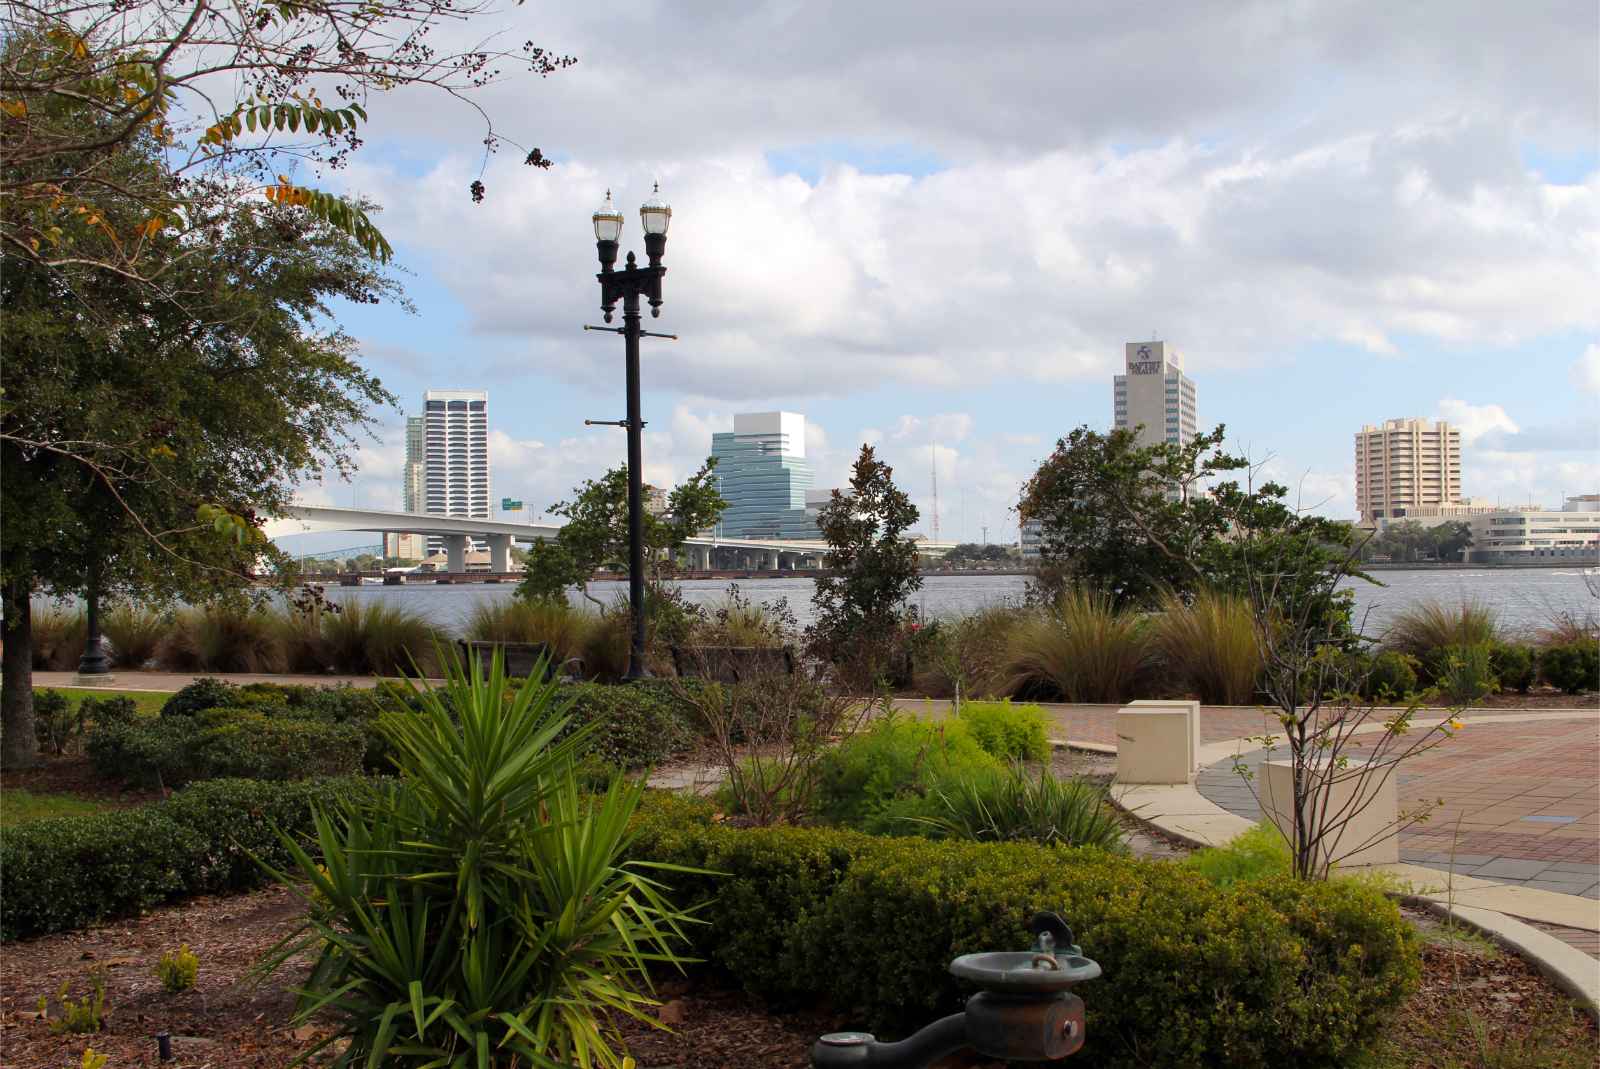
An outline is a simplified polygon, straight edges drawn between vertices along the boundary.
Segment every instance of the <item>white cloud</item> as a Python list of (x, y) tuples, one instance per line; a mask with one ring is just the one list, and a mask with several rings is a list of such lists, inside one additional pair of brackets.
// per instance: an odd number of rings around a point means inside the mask
[(1570, 379), (1579, 390), (1588, 393), (1600, 393), (1600, 343), (1590, 343), (1570, 368)]
[(1485, 435), (1496, 432), (1514, 435), (1518, 433), (1519, 427), (1499, 404), (1474, 405), (1458, 399), (1446, 398), (1440, 400), (1437, 407), (1437, 418), (1445, 420), (1460, 429), (1463, 448), (1468, 447)]

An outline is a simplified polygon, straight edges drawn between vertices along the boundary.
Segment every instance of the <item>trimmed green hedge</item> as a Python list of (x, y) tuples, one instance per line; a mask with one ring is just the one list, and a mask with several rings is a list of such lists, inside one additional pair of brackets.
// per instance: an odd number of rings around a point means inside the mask
[(708, 807), (672, 798), (653, 798), (638, 818), (635, 859), (714, 870), (720, 877), (661, 873), (679, 905), (704, 904), (705, 925), (693, 928), (694, 950), (756, 994), (778, 1000), (828, 1000), (884, 1035), (902, 1035), (960, 1007), (968, 990), (948, 974), (948, 962), (963, 952), (1028, 947), (1027, 918), (1041, 907), (1061, 911), (1105, 975), (1078, 990), (1088, 1006), (1088, 1044), (1074, 1063), (1086, 1066), (1333, 1066), (1346, 1064), (1418, 982), (1416, 939), (1394, 905), (1372, 888), (1352, 883), (1296, 883), (1284, 877), (1220, 888), (1180, 866), (1115, 857), (1094, 850), (880, 838), (844, 831), (812, 829), (737, 830), (712, 824)]
[(7, 831), (0, 843), (0, 939), (9, 940), (73, 929), (131, 914), (183, 896), (244, 891), (264, 885), (267, 876), (250, 855), (276, 867), (288, 865), (288, 856), (272, 829), (274, 825), (296, 836), (309, 833), (311, 803), (327, 804), (377, 789), (373, 781), (356, 778), (332, 778), (291, 783), (272, 783), (249, 780), (214, 780), (194, 785), (161, 802), (134, 809), (32, 822)]
[(145, 786), (177, 787), (192, 781), (236, 777), (266, 780), (286, 780), (347, 775), (360, 771), (369, 743), (360, 725), (330, 721), (308, 709), (257, 706), (212, 708), (191, 715), (155, 718), (131, 723), (106, 725), (91, 734), (86, 749), (99, 775)]

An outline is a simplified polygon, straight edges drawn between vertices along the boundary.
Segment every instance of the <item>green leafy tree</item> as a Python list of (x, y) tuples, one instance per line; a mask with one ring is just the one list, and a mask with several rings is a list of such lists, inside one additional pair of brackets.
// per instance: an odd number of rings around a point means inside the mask
[(906, 601), (922, 584), (915, 545), (906, 535), (920, 514), (907, 495), (893, 483), (891, 467), (877, 458), (872, 447), (864, 444), (854, 465), (848, 494), (836, 489), (818, 514), (818, 527), (829, 548), (822, 564), (828, 573), (817, 579), (813, 599), (816, 620), (808, 634), (814, 652), (833, 663), (851, 663), (869, 683), (886, 667), (893, 637), (905, 621)]
[[(588, 592), (588, 581), (597, 570), (607, 566), (626, 570), (628, 543), (627, 470), (625, 466), (609, 470), (597, 480), (587, 480), (575, 489), (573, 500), (554, 503), (545, 511), (566, 521), (553, 540), (537, 539), (528, 551), (518, 595), (531, 600), (564, 600), (568, 589), (575, 587), (597, 605), (602, 604)], [(665, 510), (659, 514), (646, 510), (642, 525), (648, 580), (654, 587), (673, 566), (674, 556), (688, 538), (713, 525), (728, 504), (718, 491), (714, 474), (715, 458), (708, 458), (699, 470), (670, 492)]]
[[(373, 97), (407, 86), (462, 99), (512, 68), (543, 77), (575, 62), (527, 42), (517, 51), (478, 46), (453, 53), (434, 44), (433, 30), (490, 16), (493, 6), (474, 0), (323, 0), (314, 3), (218, 4), (200, 0), (35, 0), (5, 5), (0, 20), (0, 136), (7, 145), (0, 200), (0, 240), (11, 254), (53, 267), (92, 266), (139, 284), (174, 285), (174, 258), (151, 244), (160, 233), (195, 234), (194, 197), (225, 189), (235, 208), (262, 197), (343, 231), (379, 260), (392, 253), (365, 205), (290, 178), (299, 167), (338, 168), (359, 148)], [(107, 166), (145, 137), (161, 144), (173, 180), (164, 186), (125, 190), (107, 180)], [(486, 111), (479, 108), (486, 154), (503, 140)], [(550, 162), (535, 148), (525, 150), (528, 165), (547, 168)], [(134, 201), (138, 211), (107, 210), (113, 202)], [(481, 179), (469, 188), (475, 200), (484, 197)]]
[[(355, 341), (331, 325), (337, 304), (400, 299), (399, 287), (344, 231), (283, 205), (264, 204), (244, 213), (218, 201), (201, 246), (170, 232), (152, 234), (145, 255), (169, 259), (173, 291), (135, 284), (94, 264), (47, 265), (0, 247), (0, 289), (6, 320), (6, 389), (0, 401), (0, 574), (5, 600), (4, 680), (0, 690), (5, 765), (32, 760), (29, 598), (36, 592), (198, 600), (243, 588), (260, 558), (282, 561), (258, 531), (261, 520), (289, 501), (296, 480), (324, 472), (341, 476), (353, 470), (352, 443), (370, 421), (370, 408), (393, 399), (355, 360)], [(158, 140), (146, 135), (106, 164), (103, 174), (130, 189), (167, 180)], [(100, 206), (114, 226), (138, 215), (140, 204), (106, 196)]]

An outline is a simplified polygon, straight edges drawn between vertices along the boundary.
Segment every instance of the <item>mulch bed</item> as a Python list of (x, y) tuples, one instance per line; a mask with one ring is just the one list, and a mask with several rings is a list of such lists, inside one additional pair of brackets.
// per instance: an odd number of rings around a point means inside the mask
[(5, 787), (23, 789), (36, 794), (67, 794), (115, 806), (133, 806), (161, 798), (162, 791), (125, 788), (117, 781), (99, 776), (86, 756), (79, 754), (69, 754), (64, 756), (42, 755), (40, 764), (31, 768), (6, 771)]
[[(153, 1034), (164, 1029), (173, 1035), (174, 1069), (284, 1067), (318, 1035), (315, 1025), (291, 1031), (293, 967), (262, 986), (249, 983), (252, 963), (295, 926), (299, 901), (285, 889), (275, 888), (243, 896), (195, 900), (101, 928), (9, 944), (0, 951), (0, 1044), (4, 1065), (18, 1069), (62, 1069), (78, 1065), (85, 1046), (108, 1055), (113, 1069), (159, 1065)], [(1592, 1065), (1599, 1048), (1593, 1023), (1521, 960), (1469, 939), (1428, 943), (1423, 989), (1407, 1004), (1390, 1035), (1397, 1059), (1387, 1064), (1433, 1069), (1466, 1063), (1468, 1032), (1450, 1023), (1471, 1009), (1499, 1041), (1522, 1043), (1537, 1038), (1557, 1055), (1589, 1059), (1571, 1064)], [(853, 1023), (824, 1012), (771, 1013), (757, 1000), (701, 978), (670, 977), (660, 985), (661, 1013), (675, 1031), (668, 1033), (625, 1021), (621, 1030), (641, 1069), (804, 1068), (817, 1035), (849, 1027)], [(107, 977), (108, 1007), (105, 1030), (95, 1035), (54, 1034), (36, 1012), (40, 995), (51, 996), (51, 1017), (60, 1014), (54, 997), (64, 981), (75, 998), (86, 991), (89, 970), (100, 967)], [(179, 994), (164, 993), (151, 968), (161, 953), (186, 942), (201, 959), (198, 988)], [(1411, 917), (1418, 926), (1437, 930), (1439, 921), (1419, 912)], [(1560, 1061), (1521, 1063), (1566, 1065)]]

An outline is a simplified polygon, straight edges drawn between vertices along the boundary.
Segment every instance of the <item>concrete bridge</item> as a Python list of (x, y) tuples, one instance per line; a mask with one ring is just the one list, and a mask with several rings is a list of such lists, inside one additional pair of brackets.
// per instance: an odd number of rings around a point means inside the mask
[[(486, 541), (490, 552), (489, 573), (511, 572), (510, 549), (513, 542), (531, 543), (540, 538), (552, 539), (561, 527), (354, 508), (290, 505), (283, 516), (265, 523), (264, 532), (271, 539), (306, 533), (354, 531), (378, 533), (410, 533), (440, 537), (445, 544), (449, 573), (464, 573), (468, 538)], [(808, 557), (819, 560), (828, 548), (822, 540), (777, 540), (694, 535), (684, 545), (691, 570), (711, 571), (713, 551), (731, 550), (765, 570), (779, 571), (786, 557), (792, 566)], [(928, 558), (942, 557), (955, 543), (918, 542), (919, 553)]]

